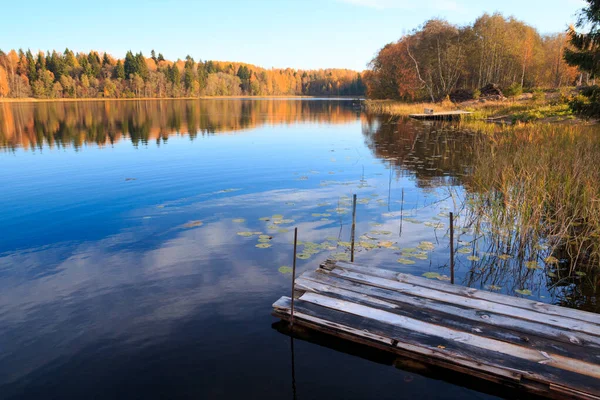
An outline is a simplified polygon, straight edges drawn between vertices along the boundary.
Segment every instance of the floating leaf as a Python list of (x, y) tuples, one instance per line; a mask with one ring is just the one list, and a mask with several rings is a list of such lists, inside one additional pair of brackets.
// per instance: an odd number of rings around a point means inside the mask
[(502, 260), (507, 260), (513, 257), (509, 256), (511, 255), (505, 254), (501, 254), (503, 255), (499, 255), (498, 258)]
[(528, 296), (532, 295), (532, 294), (531, 290), (527, 289), (521, 289), (519, 290), (515, 290), (516, 293), (526, 296)]
[(270, 221), (271, 218), (269, 217), (262, 217), (258, 219), (261, 221)]
[(475, 256), (471, 255), (473, 256), (469, 256), (468, 255), (467, 260), (472, 261), (478, 261), (481, 259), (477, 256)]
[(253, 232), (249, 232), (245, 231), (243, 232), (237, 232), (237, 235), (244, 237), (249, 237), (254, 235), (254, 233)]
[(473, 251), (469, 248), (465, 247), (461, 248), (457, 251), (457, 252), (461, 254), (469, 254)]
[(421, 275), (429, 279), (438, 279), (440, 276), (440, 274), (435, 272), (428, 272)]
[(198, 227), (203, 225), (203, 222), (198, 220), (194, 220), (196, 221), (191, 221), (183, 225), (184, 228), (191, 228)]
[(435, 250), (434, 249), (435, 247), (433, 243), (431, 242), (426, 241), (422, 241), (417, 247), (422, 250), (427, 251)]
[(260, 248), (270, 248), (272, 245), (268, 243), (260, 243), (256, 245), (255, 246), (255, 247)]
[(295, 256), (299, 259), (306, 259), (311, 258), (309, 257), (313, 254), (304, 253), (300, 253)]
[(384, 248), (391, 248), (394, 244), (394, 242), (388, 241), (382, 241), (378, 243), (378, 246)]
[(272, 236), (268, 235), (261, 235), (260, 234), (259, 239), (265, 239), (269, 240), (272, 239)]
[(346, 253), (334, 253), (336, 254), (332, 254), (331, 257), (332, 258), (339, 261), (348, 261), (350, 258), (348, 254)]
[(545, 258), (544, 262), (547, 264), (558, 264), (559, 262), (558, 258), (557, 258), (553, 256), (549, 256)]
[(243, 218), (238, 218), (231, 220), (235, 223), (244, 223), (246, 220)]
[(497, 291), (501, 290), (502, 288), (502, 287), (495, 285), (491, 285), (487, 286), (488, 290)]
[(283, 219), (283, 215), (277, 214), (275, 216), (274, 214), (271, 218), (275, 220), (278, 219)]
[(293, 269), (288, 266), (281, 266), (278, 270), (280, 273), (285, 274), (291, 274), (293, 271)]
[(339, 241), (337, 242), (339, 246), (346, 247), (350, 247), (352, 243), (343, 241)]
[(541, 269), (536, 261), (527, 261), (529, 262), (525, 262), (525, 264), (526, 268), (531, 269)]
[(289, 232), (289, 230), (285, 228), (281, 228), (277, 229), (277, 232), (280, 233), (285, 233)]
[(396, 261), (401, 264), (410, 265), (415, 264), (415, 261), (404, 258), (400, 258)]

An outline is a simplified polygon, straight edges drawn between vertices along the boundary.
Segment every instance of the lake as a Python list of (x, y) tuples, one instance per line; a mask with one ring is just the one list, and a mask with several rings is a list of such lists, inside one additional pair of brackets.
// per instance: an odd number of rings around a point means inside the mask
[[(487, 398), (486, 389), (447, 374), (423, 371), (407, 362), (394, 368), (386, 357), (320, 338), (290, 340), (271, 313), (271, 303), (290, 292), (294, 226), (299, 230), (298, 273), (314, 269), (327, 258), (348, 259), (353, 193), (358, 197), (356, 261), (439, 280), (449, 280), (449, 212), (455, 212), (457, 232), (456, 281), (460, 284), (598, 312), (595, 292), (576, 278), (560, 283), (517, 253), (499, 249), (469, 211), (474, 158), (483, 135), (465, 125), (421, 122), (364, 114), (352, 99), (220, 99), (197, 100), (0, 103), (0, 207), (0, 398), (241, 398), (380, 398)], [(548, 246), (535, 242), (536, 258), (549, 260)]]

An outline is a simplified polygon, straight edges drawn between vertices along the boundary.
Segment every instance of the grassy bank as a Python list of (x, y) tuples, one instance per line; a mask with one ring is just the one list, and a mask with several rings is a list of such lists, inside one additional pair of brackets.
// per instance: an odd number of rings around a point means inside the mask
[(493, 251), (520, 255), (527, 268), (536, 269), (545, 265), (556, 276), (576, 274), (583, 276), (593, 270), (600, 271), (600, 168), (600, 138), (593, 126), (565, 126), (558, 123), (496, 127), (494, 132), (485, 132), (474, 152), (472, 171), (466, 183), (470, 193), (467, 208), (471, 210), (471, 223), (494, 236), (489, 242), (498, 245)]
[(433, 109), (437, 112), (462, 110), (473, 112), (471, 118), (475, 119), (509, 123), (538, 121), (543, 122), (567, 122), (578, 123), (583, 121), (574, 115), (566, 102), (560, 99), (543, 99), (524, 98), (516, 100), (494, 101), (472, 101), (461, 103), (453, 103), (449, 101), (438, 103), (409, 103), (387, 100), (365, 100), (365, 107), (368, 112), (401, 116), (405, 116), (415, 113), (422, 113), (425, 108)]

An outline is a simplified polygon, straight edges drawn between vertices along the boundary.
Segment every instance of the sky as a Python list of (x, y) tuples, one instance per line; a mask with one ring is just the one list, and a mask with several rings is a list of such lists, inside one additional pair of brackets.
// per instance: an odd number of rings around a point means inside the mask
[(246, 62), (264, 67), (311, 69), (326, 68), (347, 68), (362, 71), (380, 48), (416, 28), (430, 18), (442, 18), (459, 25), (466, 25), (485, 12), (511, 15), (535, 27), (543, 34), (565, 31), (569, 23), (574, 22), (577, 11), (586, 4), (583, 0), (283, 0), (107, 0), (100, 1), (56, 0), (7, 1), (1, 4), (0, 49), (63, 50), (67, 47), (75, 51), (97, 50), (121, 58), (127, 50), (142, 51), (147, 57), (153, 48), (172, 61), (190, 55), (196, 59)]

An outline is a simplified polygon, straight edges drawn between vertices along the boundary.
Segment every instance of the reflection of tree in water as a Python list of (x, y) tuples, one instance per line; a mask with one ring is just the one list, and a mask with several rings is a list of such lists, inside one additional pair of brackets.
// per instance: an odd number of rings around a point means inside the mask
[(581, 257), (576, 262), (571, 259), (572, 249), (567, 249), (568, 244), (553, 239), (542, 226), (532, 227), (519, 225), (521, 209), (506, 201), (506, 193), (496, 189), (494, 185), (482, 185), (477, 178), (490, 168), (491, 157), (486, 156), (493, 150), (492, 136), (484, 133), (477, 133), (477, 126), (471, 124), (427, 123), (409, 120), (367, 116), (364, 120), (363, 129), (366, 144), (378, 158), (387, 160), (396, 168), (397, 175), (415, 177), (417, 185), (422, 188), (433, 187), (445, 188), (454, 200), (455, 234), (458, 253), (455, 258), (463, 279), (461, 283), (468, 286), (503, 292), (509, 294), (542, 295), (546, 292), (547, 300), (565, 306), (594, 311), (600, 311), (596, 296), (598, 278), (595, 268), (586, 268), (586, 260)]
[(0, 104), (0, 145), (6, 149), (54, 147), (72, 146), (76, 149), (87, 143), (110, 145), (124, 139), (130, 139), (134, 145), (145, 144), (152, 140), (164, 143), (171, 134), (188, 134), (192, 140), (199, 135), (209, 135), (244, 130), (268, 124), (290, 124), (300, 122), (346, 123), (357, 119), (357, 115), (352, 109), (351, 101), (280, 100), (270, 99), (212, 99), (208, 100), (114, 101), (64, 102)]
[(477, 136), (472, 133), (459, 130), (460, 125), (441, 122), (426, 123), (407, 119), (385, 119), (381, 117), (368, 116), (364, 119), (363, 130), (366, 144), (373, 152), (377, 158), (389, 160), (391, 164), (397, 167), (397, 173), (404, 177), (407, 173), (415, 176), (419, 187), (432, 187), (444, 185), (455, 185), (460, 184), (462, 177), (470, 171), (474, 146)]

